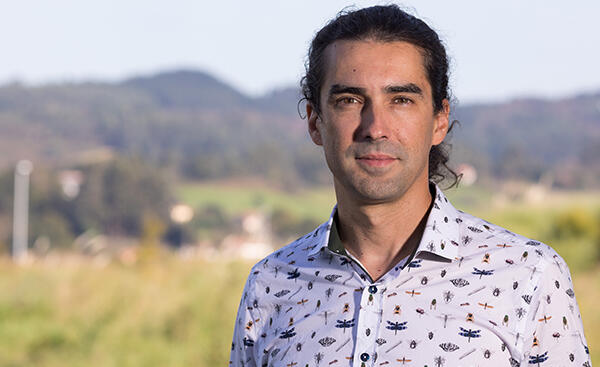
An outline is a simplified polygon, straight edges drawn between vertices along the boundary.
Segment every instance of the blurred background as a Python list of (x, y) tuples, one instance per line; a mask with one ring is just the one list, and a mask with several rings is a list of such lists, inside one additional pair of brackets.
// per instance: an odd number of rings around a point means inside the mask
[[(227, 364), (235, 315), (245, 278), (254, 262), (326, 220), (335, 200), (321, 150), (312, 144), (296, 108), (305, 57), (312, 35), (349, 2), (308, 0), (303, 2), (255, 1), (27, 1), (0, 1), (0, 286), (0, 366), (214, 366)], [(597, 2), (511, 1), (497, 2), (463, 1), (459, 2), (403, 1), (410, 12), (426, 20), (443, 37), (452, 60), (453, 117), (461, 122), (452, 135), (452, 166), (465, 175), (459, 188), (446, 191), (455, 206), (524, 235), (549, 243), (565, 258), (571, 270), (593, 360), (600, 358), (600, 314), (595, 310), (600, 284), (600, 61)], [(360, 8), (378, 2), (355, 1)]]

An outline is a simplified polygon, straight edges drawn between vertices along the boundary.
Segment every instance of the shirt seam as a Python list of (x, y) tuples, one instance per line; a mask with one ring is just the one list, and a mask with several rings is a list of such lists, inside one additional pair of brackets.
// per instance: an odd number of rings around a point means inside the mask
[(517, 349), (519, 353), (521, 360), (525, 359), (526, 345), (526, 341), (529, 336), (524, 334), (528, 328), (527, 328), (530, 324), (535, 322), (535, 317), (537, 310), (541, 305), (541, 299), (540, 295), (541, 291), (541, 283), (544, 278), (543, 276), (546, 271), (549, 264), (544, 258), (540, 258), (540, 260), (537, 265), (543, 266), (543, 269), (538, 273), (537, 278), (535, 284), (532, 289), (536, 289), (535, 290), (532, 295), (532, 300), (528, 306), (528, 312), (524, 318), (519, 323), (517, 328), (517, 332), (522, 336), (520, 344)]

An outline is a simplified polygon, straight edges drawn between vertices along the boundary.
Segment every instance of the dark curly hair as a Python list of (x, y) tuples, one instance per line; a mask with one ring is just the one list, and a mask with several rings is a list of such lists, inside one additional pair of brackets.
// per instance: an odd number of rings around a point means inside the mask
[[(430, 28), (425, 22), (405, 12), (398, 5), (385, 5), (353, 10), (343, 10), (332, 20), (316, 34), (309, 49), (308, 58), (305, 66), (306, 72), (300, 83), (304, 100), (311, 104), (316, 113), (320, 115), (320, 93), (325, 73), (325, 65), (324, 54), (326, 47), (338, 40), (363, 40), (370, 39), (385, 42), (403, 41), (413, 44), (421, 50), (428, 80), (431, 86), (434, 112), (440, 112), (443, 108), (443, 100), (450, 100), (449, 79), (449, 63), (445, 48), (435, 31)], [(450, 187), (456, 185), (460, 177), (448, 166), (450, 145), (445, 141), (440, 144), (432, 147), (429, 154), (429, 178), (436, 182), (447, 181)], [(453, 121), (450, 127), (449, 132), (457, 122)]]

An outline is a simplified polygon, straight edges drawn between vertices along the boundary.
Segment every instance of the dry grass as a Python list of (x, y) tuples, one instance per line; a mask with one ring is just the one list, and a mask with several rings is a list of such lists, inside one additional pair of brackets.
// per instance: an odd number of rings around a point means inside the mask
[[(213, 263), (198, 260), (184, 261), (173, 258), (151, 264), (129, 267), (116, 264), (97, 266), (87, 259), (69, 257), (58, 263), (38, 263), (23, 267), (16, 266), (4, 259), (0, 264), (0, 366), (39, 366), (43, 367), (86, 366), (222, 366), (227, 364), (233, 324), (243, 285), (251, 264), (231, 262)], [(593, 359), (600, 358), (595, 348), (600, 342), (600, 315), (597, 311), (597, 296), (600, 289), (600, 266), (592, 270), (577, 274), (574, 280), (577, 294)]]

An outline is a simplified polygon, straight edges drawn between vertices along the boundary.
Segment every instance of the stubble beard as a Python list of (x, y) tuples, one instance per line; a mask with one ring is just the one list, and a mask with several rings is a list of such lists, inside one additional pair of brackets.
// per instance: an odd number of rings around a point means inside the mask
[[(353, 198), (356, 202), (364, 204), (376, 204), (395, 201), (403, 197), (421, 172), (412, 172), (411, 167), (407, 166), (408, 162), (408, 156), (400, 146), (385, 141), (377, 143), (358, 143), (349, 147), (344, 156), (346, 162), (328, 163), (333, 174), (336, 192), (341, 191)], [(372, 168), (366, 168), (358, 164), (355, 158), (370, 153), (381, 153), (389, 155), (398, 159), (392, 164), (401, 166), (389, 168), (398, 171), (387, 177), (391, 173), (384, 169)]]
[(395, 201), (403, 197), (412, 182), (408, 182), (410, 179), (404, 175), (400, 174), (390, 178), (385, 179), (381, 177), (370, 176), (364, 171), (359, 174), (352, 174), (341, 180), (335, 180), (342, 186), (344, 191), (351, 195), (357, 202), (365, 204), (377, 204)]

